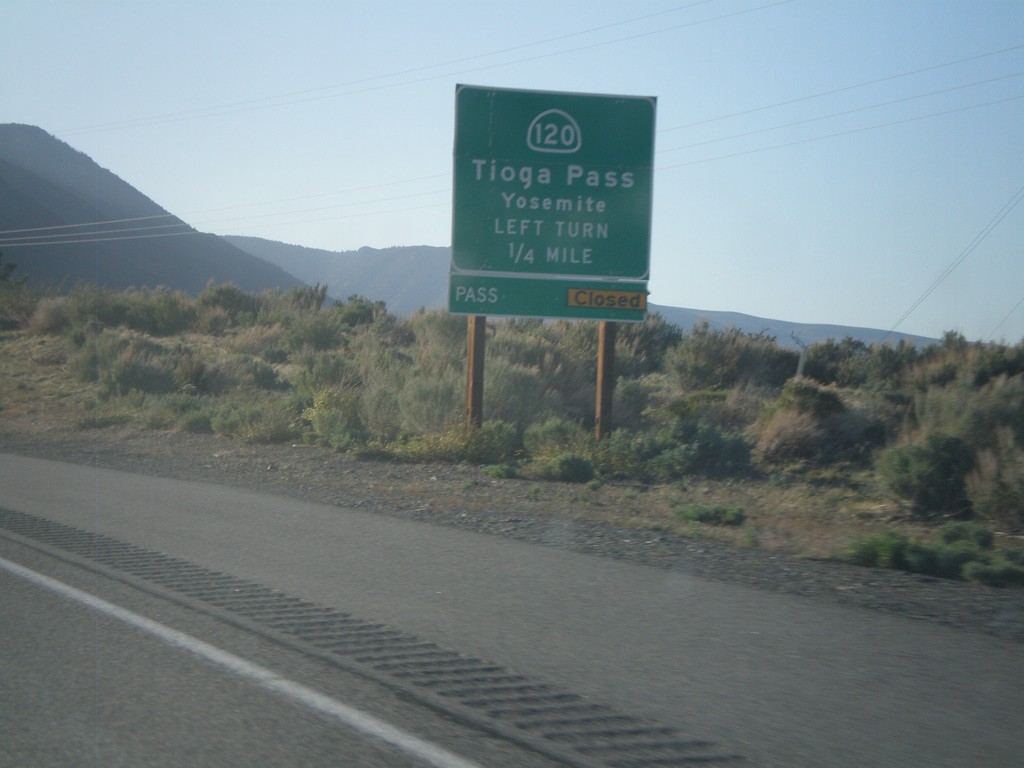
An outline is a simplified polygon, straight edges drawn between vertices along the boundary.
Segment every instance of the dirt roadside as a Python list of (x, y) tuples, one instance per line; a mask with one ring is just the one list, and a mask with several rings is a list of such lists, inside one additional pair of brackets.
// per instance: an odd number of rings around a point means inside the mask
[(662, 568), (680, 569), (699, 576), (858, 608), (883, 611), (1024, 643), (1024, 591), (983, 587), (896, 572), (859, 568), (835, 561), (803, 558), (758, 547), (754, 541), (744, 546), (682, 536), (648, 527), (623, 527), (624, 507), (647, 503), (643, 491), (631, 486), (601, 488), (599, 493), (571, 484), (490, 478), (474, 465), (408, 464), (359, 460), (315, 446), (243, 444), (209, 435), (113, 428), (78, 431), (23, 419), (0, 419), (0, 451), (118, 470), (244, 488), (374, 513), (402, 517)]

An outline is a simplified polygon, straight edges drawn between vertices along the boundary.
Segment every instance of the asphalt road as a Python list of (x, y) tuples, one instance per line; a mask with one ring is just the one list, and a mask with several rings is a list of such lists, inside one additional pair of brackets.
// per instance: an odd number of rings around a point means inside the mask
[(199, 766), (238, 767), (469, 768), (502, 765), (554, 768), (550, 761), (451, 722), (363, 678), (178, 605), (0, 538), (0, 745), (0, 764), (7, 768), (123, 768)]
[[(697, 579), (687, 575), (418, 523), (203, 484), (166, 480), (0, 454), (0, 505), (106, 534), (397, 627), (451, 649), (499, 662), (517, 671), (591, 697), (629, 715), (647, 717), (726, 746), (760, 764), (780, 766), (1019, 766), (1024, 749), (1024, 652), (1016, 644), (899, 617)], [(58, 621), (46, 632), (69, 651), (82, 634)], [(16, 678), (18, 695), (32, 681)]]

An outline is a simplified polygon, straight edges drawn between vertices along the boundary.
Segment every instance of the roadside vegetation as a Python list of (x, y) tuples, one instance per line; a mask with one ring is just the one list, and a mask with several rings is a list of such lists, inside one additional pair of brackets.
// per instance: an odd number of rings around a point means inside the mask
[(801, 379), (795, 377), (800, 356), (766, 336), (700, 325), (685, 334), (654, 313), (642, 324), (620, 325), (616, 348), (615, 430), (603, 441), (593, 439), (597, 324), (513, 319), (488, 323), (484, 425), (475, 431), (463, 426), (466, 320), (433, 310), (398, 319), (381, 303), (357, 296), (329, 303), (324, 285), (253, 296), (230, 285), (210, 285), (196, 297), (161, 289), (111, 291), (83, 285), (63, 295), (31, 288), (0, 265), (0, 417), (44, 412), (84, 429), (111, 426), (210, 433), (241, 441), (316, 444), (370, 460), (479, 464), (490, 482), (573, 483), (584, 496), (617, 487), (618, 499), (637, 503), (609, 513), (620, 524), (847, 559), (862, 564), (1003, 586), (1024, 585), (1024, 378), (1024, 345), (973, 343), (950, 331), (939, 344), (919, 349), (902, 343), (869, 346), (849, 338), (809, 346)]

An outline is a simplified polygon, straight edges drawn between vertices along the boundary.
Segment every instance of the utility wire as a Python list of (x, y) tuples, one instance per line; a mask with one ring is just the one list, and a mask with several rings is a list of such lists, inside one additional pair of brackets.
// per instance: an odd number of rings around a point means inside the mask
[(998, 331), (1021, 306), (1024, 305), (1024, 295), (1022, 297), (1011, 310), (1010, 310), (990, 333), (987, 338), (988, 341), (992, 341)]
[[(228, 105), (165, 115), (152, 118), (145, 118), (106, 124), (102, 126), (60, 131), (63, 136), (122, 128), (147, 127), (154, 125), (235, 114), (376, 91), (427, 82), (570, 54), (623, 42), (635, 40), (681, 29), (724, 20), (792, 3), (797, 0), (777, 0), (767, 4), (694, 21), (602, 41), (581, 46), (468, 69), (385, 84), (326, 94), (291, 99), (268, 104), (256, 104), (245, 106), (249, 102), (241, 102), (237, 108)], [(422, 71), (433, 67), (420, 67), (411, 72)], [(254, 100), (260, 103), (268, 99)]]
[[(449, 188), (376, 199), (357, 201), (343, 204), (227, 218), (199, 221), (193, 226), (183, 222), (171, 224), (124, 228), (75, 233), (60, 233), (49, 235), (35, 235), (0, 238), (0, 247), (16, 247), (97, 242), (124, 239), (142, 239), (147, 235), (129, 234), (139, 232), (173, 228), (185, 228), (192, 230), (196, 226), (206, 226), (231, 222), (284, 216), (401, 200), (441, 193), (451, 193)], [(155, 233), (149, 236), (158, 237), (181, 234), (192, 234), (198, 232), (173, 232), (171, 233)], [(273, 225), (289, 225), (306, 222), (310, 220), (277, 222)], [(349, 218), (347, 216), (312, 219), (312, 221), (331, 220), (335, 218)], [(88, 224), (53, 227), (59, 229), (76, 226), (80, 227), (91, 226)], [(125, 235), (122, 237), (98, 237), (101, 235)]]
[(891, 335), (949, 276), (988, 236), (1024, 198), (1024, 187), (1023, 185), (963, 251), (933, 282), (917, 300), (906, 310), (881, 339), (882, 342)]
[(1024, 49), (1024, 44), (1022, 44), (926, 67), (845, 86), (787, 100), (676, 126), (660, 129), (658, 133), (669, 132), (689, 128), (764, 111), (824, 97), (908, 77), (919, 74), (995, 56), (1014, 51)]
[(953, 114), (1024, 99), (1024, 94), (997, 100), (946, 110), (939, 112), (842, 131), (743, 151), (664, 166), (655, 169), (661, 171), (685, 167), (710, 162), (755, 154), (775, 149), (785, 148), (879, 129)]
[[(610, 29), (708, 4), (718, 0), (700, 0), (688, 4), (623, 20), (488, 52), (366, 77), (331, 85), (294, 91), (208, 107), (156, 115), (128, 120), (112, 122), (63, 131), (64, 136), (134, 126), (140, 123), (149, 124), (153, 121), (190, 117), (205, 117), (207, 112), (262, 104), (266, 106), (281, 106), (290, 102), (280, 101), (360, 85), (492, 57)], [(282, 102), (269, 105), (265, 102)]]
[(7, 230), (0, 230), (0, 235), (5, 235), (32, 232), (67, 229), (79, 227), (105, 225), (127, 222), (131, 222), (163, 218), (174, 217), (173, 214), (167, 213), (147, 216), (117, 219), (70, 224)]
[[(22, 247), (34, 247), (50, 245), (69, 245), (126, 240), (136, 240), (183, 236), (197, 236), (219, 237), (210, 233), (199, 231), (191, 228), (185, 231), (155, 234), (142, 234), (123, 237), (98, 237), (82, 239), (53, 240), (44, 242), (16, 243), (8, 243), (0, 240), (0, 244), (3, 248)], [(352, 213), (293, 221), (258, 224), (243, 226), (238, 230), (254, 229), (272, 226), (289, 226), (317, 222), (338, 220), (350, 218), (392, 214), (450, 206), (450, 200), (445, 202), (406, 207), (404, 208)]]
[[(98, 235), (117, 234), (175, 228), (190, 227), (185, 222), (167, 224), (109, 229), (94, 229), (82, 232), (62, 232), (54, 234), (34, 235), (0, 238), (0, 245), (6, 246), (11, 245), (16, 246), (38, 244), (47, 244), (55, 238), (91, 238)], [(90, 227), (95, 226), (90, 224), (60, 226), (53, 229), (65, 229), (69, 227)]]
[(661, 149), (658, 153), (678, 151), (773, 131), (863, 112), (943, 94), (1022, 76), (1024, 71), (1010, 74), (975, 82), (877, 103), (842, 111), (768, 127), (675, 147)]
[[(442, 178), (450, 178), (450, 173), (444, 173), (356, 187), (347, 189), (257, 202), (237, 205), (183, 212), (182, 216), (197, 214), (205, 214), (285, 203), (359, 192), (368, 190)], [(0, 230), (0, 235), (19, 235), (23, 233), (69, 229), (82, 227), (99, 226), (164, 218), (179, 218), (177, 214), (166, 213), (148, 216), (83, 222), (79, 223), (7, 230)], [(339, 206), (380, 202), (380, 200), (361, 200), (353, 202), (339, 204)], [(262, 214), (270, 216), (278, 214)], [(446, 190), (439, 190), (450, 192), (450, 188)]]

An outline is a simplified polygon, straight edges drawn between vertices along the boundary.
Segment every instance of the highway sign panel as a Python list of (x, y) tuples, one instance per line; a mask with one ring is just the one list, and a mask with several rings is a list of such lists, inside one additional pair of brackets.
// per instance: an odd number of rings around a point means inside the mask
[(647, 306), (647, 287), (644, 281), (604, 281), (581, 279), (557, 279), (454, 272), (450, 275), (449, 294), (449, 311), (456, 314), (518, 316), (556, 318), (609, 320), (627, 322), (643, 322)]
[(455, 126), (452, 271), (647, 280), (649, 260), (655, 114), (655, 98), (611, 96), (457, 86)]

